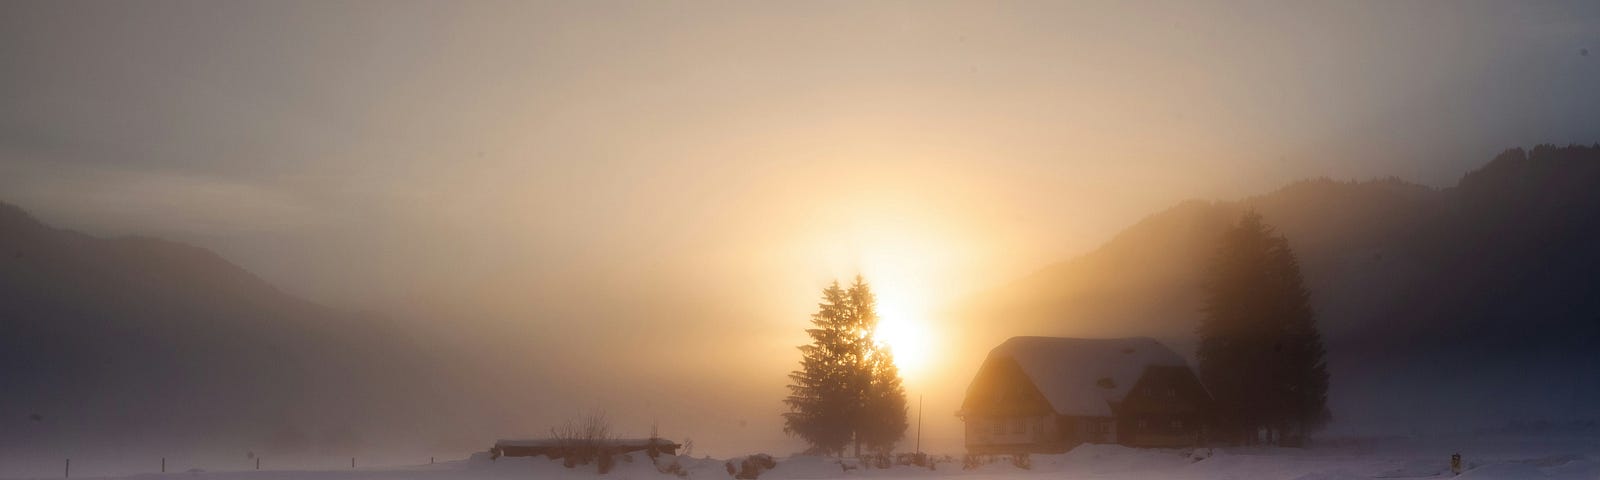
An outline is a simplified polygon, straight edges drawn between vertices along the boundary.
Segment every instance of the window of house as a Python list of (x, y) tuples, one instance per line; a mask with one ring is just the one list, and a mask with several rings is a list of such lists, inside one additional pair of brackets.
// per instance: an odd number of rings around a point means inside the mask
[(1175, 419), (1170, 422), (1171, 429), (1176, 430), (1182, 430), (1184, 426), (1184, 422), (1179, 419)]
[(1004, 419), (997, 418), (991, 421), (991, 433), (997, 435), (1004, 434)]
[(1024, 433), (1025, 429), (1024, 420), (1021, 418), (1013, 418), (1011, 432), (1014, 433)]
[(1166, 396), (1170, 397), (1174, 397), (1178, 394), (1177, 393), (1175, 388), (1167, 388), (1166, 391)]
[(1149, 424), (1148, 420), (1141, 419), (1136, 422), (1136, 428), (1141, 431), (1149, 429)]
[(1089, 432), (1095, 434), (1106, 434), (1110, 433), (1111, 423), (1110, 421), (1102, 420), (1093, 420), (1088, 423)]

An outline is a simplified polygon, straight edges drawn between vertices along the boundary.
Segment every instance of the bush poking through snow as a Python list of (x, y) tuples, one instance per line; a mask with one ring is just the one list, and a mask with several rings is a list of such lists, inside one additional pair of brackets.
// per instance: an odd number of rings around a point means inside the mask
[(551, 436), (561, 448), (564, 467), (570, 468), (595, 462), (599, 473), (608, 473), (614, 464), (610, 450), (611, 443), (614, 439), (610, 431), (610, 425), (605, 412), (596, 410), (577, 420), (568, 420), (563, 425), (551, 429)]
[(880, 469), (888, 469), (892, 464), (891, 455), (887, 453), (862, 454), (859, 458), (860, 464), (865, 467)]
[[(736, 479), (741, 480), (752, 480), (757, 479), (762, 471), (774, 469), (777, 464), (773, 457), (767, 454), (754, 454), (740, 459), (733, 459), (726, 462), (725, 466), (728, 473)], [(737, 460), (738, 468), (734, 467)]]
[(688, 473), (675, 457), (671, 460), (663, 463), (658, 460), (656, 464), (658, 471), (665, 474), (671, 474), (681, 478), (686, 478)]
[(1032, 464), (1031, 459), (1028, 453), (1019, 453), (1008, 455), (989, 455), (967, 454), (963, 457), (963, 468), (967, 470), (976, 469), (983, 466), (1002, 461), (1007, 461), (1017, 468), (1028, 470), (1032, 468)]
[(859, 469), (859, 465), (846, 462), (841, 459), (838, 463), (840, 467), (842, 472), (846, 472)]

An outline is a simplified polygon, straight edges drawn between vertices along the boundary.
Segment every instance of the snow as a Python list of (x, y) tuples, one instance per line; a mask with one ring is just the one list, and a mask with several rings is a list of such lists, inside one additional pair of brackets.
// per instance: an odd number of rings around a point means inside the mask
[[(1123, 399), (1148, 366), (1188, 366), (1183, 358), (1156, 340), (1145, 337), (1102, 339), (1061, 338), (1023, 336), (1009, 339), (991, 351), (986, 362), (1001, 358), (1012, 358), (1046, 398), (1058, 414), (1067, 415), (1110, 417), (1112, 413), (1108, 402)], [(1101, 379), (1111, 379), (1110, 389), (1102, 385)]]
[[(1423, 478), (1475, 480), (1518, 479), (1600, 479), (1600, 435), (1579, 436), (1463, 436), (1443, 438), (1396, 438), (1327, 443), (1307, 449), (1269, 448), (1136, 449), (1114, 445), (1083, 445), (1065, 454), (1031, 456), (1032, 469), (1024, 470), (1003, 461), (964, 471), (958, 463), (941, 463), (935, 471), (920, 467), (898, 466), (887, 469), (845, 469), (840, 463), (853, 466), (854, 460), (804, 456), (779, 458), (777, 467), (760, 475), (761, 480), (823, 480), (827, 479), (914, 480), (1174, 479), (1197, 480), (1255, 479), (1324, 480)], [(327, 470), (217, 471), (133, 475), (119, 478), (127, 480), (508, 480), (537, 479), (580, 480), (729, 480), (724, 459), (663, 456), (655, 463), (641, 453), (620, 456), (613, 471), (601, 476), (591, 466), (567, 469), (560, 462), (538, 457), (503, 458), (492, 461), (484, 454), (434, 465)], [(1459, 478), (1449, 475), (1449, 455), (1460, 451), (1467, 469)], [(670, 464), (676, 464), (683, 477), (661, 472)]]

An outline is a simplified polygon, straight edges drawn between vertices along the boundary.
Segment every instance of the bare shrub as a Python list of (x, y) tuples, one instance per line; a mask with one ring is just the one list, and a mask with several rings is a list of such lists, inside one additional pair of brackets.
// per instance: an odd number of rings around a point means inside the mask
[(609, 420), (603, 410), (595, 410), (575, 420), (568, 420), (561, 425), (551, 429), (551, 437), (556, 443), (560, 451), (566, 467), (571, 468), (596, 462), (599, 473), (608, 473), (613, 464), (610, 451), (615, 439), (611, 432)]
[(675, 459), (665, 464), (657, 466), (658, 471), (665, 474), (671, 474), (681, 478), (686, 478), (689, 474), (676, 459)]
[[(740, 459), (730, 460), (724, 464), (729, 474), (738, 480), (756, 480), (763, 471), (774, 469), (777, 465), (775, 459), (769, 455), (758, 453)], [(735, 460), (739, 462), (736, 468)]]

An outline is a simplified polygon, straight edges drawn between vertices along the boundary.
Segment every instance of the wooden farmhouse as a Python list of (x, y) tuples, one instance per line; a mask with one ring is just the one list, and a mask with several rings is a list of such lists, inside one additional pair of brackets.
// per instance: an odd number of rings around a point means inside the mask
[(1061, 453), (1083, 443), (1112, 443), (1138, 447), (1177, 447), (1203, 444), (1211, 399), (1183, 357), (1151, 338), (1088, 339), (1039, 337), (1013, 337), (991, 351), (968, 388), (959, 414), (965, 423), (965, 442), (969, 453)]

